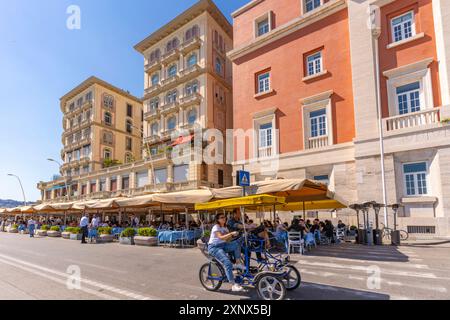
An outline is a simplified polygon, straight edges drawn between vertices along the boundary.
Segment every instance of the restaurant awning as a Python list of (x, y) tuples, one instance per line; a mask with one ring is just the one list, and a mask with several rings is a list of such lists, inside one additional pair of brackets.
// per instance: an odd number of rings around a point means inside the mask
[(135, 208), (146, 207), (154, 205), (159, 205), (153, 199), (153, 195), (143, 195), (145, 196), (140, 196), (127, 198), (117, 199), (116, 202), (119, 207), (130, 208)]
[(152, 199), (153, 201), (165, 204), (191, 204), (202, 203), (210, 201), (213, 197), (213, 193), (208, 189), (199, 189), (195, 190), (191, 190), (178, 192), (168, 193), (153, 194)]
[(250, 196), (235, 198), (214, 201), (207, 203), (199, 203), (195, 204), (195, 210), (206, 210), (231, 209), (243, 207), (248, 208), (253, 208), (261, 206), (271, 206), (276, 205), (285, 204), (285, 198), (267, 195), (254, 195)]
[(337, 200), (320, 200), (316, 201), (293, 202), (282, 205), (276, 206), (276, 210), (281, 211), (305, 211), (303, 210), (310, 211), (316, 211), (325, 210), (340, 209), (347, 208), (347, 205), (342, 203)]

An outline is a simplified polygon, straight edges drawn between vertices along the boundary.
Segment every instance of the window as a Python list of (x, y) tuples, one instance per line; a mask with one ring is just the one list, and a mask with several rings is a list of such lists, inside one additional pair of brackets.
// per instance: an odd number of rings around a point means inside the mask
[(410, 38), (415, 35), (414, 17), (414, 13), (415, 12), (411, 11), (407, 13), (392, 19), (391, 24), (392, 32), (392, 36), (393, 42), (398, 42)]
[(404, 178), (405, 188), (407, 196), (424, 195), (428, 195), (427, 180), (427, 162), (420, 162), (418, 163), (403, 164)]
[(178, 92), (177, 90), (173, 90), (173, 91), (168, 92), (166, 96), (166, 104), (168, 104), (175, 103), (177, 100)]
[(134, 158), (133, 160), (133, 155), (130, 153), (126, 153), (125, 158), (125, 163), (129, 163), (133, 162)]
[(317, 175), (319, 176), (314, 176), (313, 179), (314, 180), (328, 185), (329, 183), (329, 176), (327, 175)]
[(112, 124), (112, 117), (111, 113), (107, 112), (105, 112), (104, 117), (104, 123), (109, 126), (113, 125)]
[(154, 86), (158, 85), (159, 83), (159, 75), (160, 74), (156, 73), (152, 75), (151, 80), (151, 85)]
[(174, 64), (170, 66), (168, 70), (168, 76), (169, 78), (173, 77), (177, 75), (177, 66), (178, 65)]
[(127, 104), (127, 117), (132, 117), (133, 115), (133, 106), (131, 104)]
[(270, 73), (268, 72), (263, 74), (258, 75), (258, 93), (270, 92)]
[(322, 72), (322, 52), (318, 52), (314, 54), (307, 57), (307, 75), (309, 76), (317, 74)]
[(416, 82), (414, 83), (402, 86), (396, 88), (398, 107), (399, 113), (400, 115), (415, 112), (420, 111), (421, 107), (420, 100), (420, 82)]
[(189, 180), (189, 165), (180, 165), (178, 166), (174, 166), (174, 182), (176, 183), (185, 182)]
[(140, 172), (137, 172), (136, 175), (136, 187), (139, 188), (146, 186), (148, 183), (148, 171), (144, 171)]
[(187, 63), (188, 67), (192, 67), (197, 64), (198, 60), (197, 58), (197, 54), (193, 53), (195, 54), (191, 54), (188, 58)]
[(185, 89), (185, 93), (188, 97), (189, 96), (196, 93), (198, 90), (198, 81), (194, 81), (194, 82), (187, 84)]
[(100, 180), (99, 187), (99, 191), (101, 192), (106, 191), (106, 180)]
[(188, 123), (191, 125), (195, 123), (197, 119), (197, 113), (196, 109), (191, 109), (193, 110), (190, 110), (187, 117), (188, 119)]
[(150, 109), (149, 111), (157, 110), (159, 106), (159, 98), (155, 98), (151, 100), (150, 103), (149, 107)]
[(107, 108), (113, 108), (114, 104), (114, 97), (110, 95), (105, 94), (103, 97), (103, 106)]
[(112, 157), (112, 153), (110, 149), (104, 149), (103, 155), (104, 159), (111, 159)]
[(269, 18), (265, 19), (264, 20), (257, 23), (257, 35), (258, 37), (263, 35), (269, 32), (270, 31)]
[(131, 120), (127, 120), (126, 123), (126, 129), (127, 133), (130, 133), (130, 135), (133, 131), (133, 125)]
[(166, 48), (166, 52), (168, 53), (178, 48), (179, 44), (179, 42), (178, 38), (175, 38), (173, 39), (167, 43)]
[(130, 186), (129, 187), (129, 183), (130, 181), (129, 176), (123, 176), (122, 179), (122, 184), (121, 189), (124, 190), (128, 190)]
[(113, 143), (113, 134), (110, 132), (104, 132), (103, 135), (103, 143), (105, 144), (112, 145)]
[(259, 148), (259, 157), (264, 157), (271, 156), (272, 146), (272, 123), (266, 123), (268, 124), (264, 124), (259, 127), (259, 142), (258, 140)]
[(159, 60), (160, 56), (160, 51), (161, 50), (157, 49), (151, 53), (150, 56), (150, 63), (152, 63), (158, 60)]
[(305, 0), (305, 8), (306, 12), (309, 12), (321, 6), (321, 4), (322, 0)]
[(126, 137), (126, 150), (128, 151), (132, 151), (132, 139), (130, 137)]
[(73, 111), (75, 108), (75, 104), (73, 103), (72, 102), (69, 106), (69, 111)]
[(167, 170), (166, 168), (162, 168), (160, 169), (155, 169), (155, 180), (157, 184), (167, 183)]
[(186, 31), (185, 36), (185, 40), (188, 41), (193, 38), (199, 36), (199, 27), (196, 25)]
[(215, 63), (215, 69), (216, 73), (220, 74), (221, 76), (223, 73), (223, 67), (222, 60), (220, 58), (216, 58)]
[(117, 191), (117, 179), (116, 177), (112, 177), (110, 181), (110, 191), (115, 192), (113, 191)]
[(224, 184), (224, 171), (220, 169), (218, 169), (218, 184), (221, 186), (225, 185)]
[(91, 153), (91, 145), (87, 145), (83, 147), (83, 157), (90, 157)]
[(156, 122), (152, 124), (151, 127), (150, 132), (151, 130), (151, 135), (154, 136), (158, 135), (159, 131), (159, 127), (158, 122), (157, 124)]
[(322, 109), (320, 110), (311, 112), (310, 115), (310, 126), (311, 124), (310, 131), (311, 129), (310, 136), (311, 138), (325, 136), (327, 135), (327, 118), (326, 109)]
[(77, 103), (77, 107), (80, 107), (83, 103), (83, 97), (79, 97), (81, 98), (78, 98)]
[(170, 117), (167, 121), (167, 126), (168, 130), (174, 130), (176, 127), (176, 118), (177, 117), (174, 116)]
[(88, 103), (89, 102), (92, 100), (92, 92), (88, 92), (86, 95), (85, 99)]

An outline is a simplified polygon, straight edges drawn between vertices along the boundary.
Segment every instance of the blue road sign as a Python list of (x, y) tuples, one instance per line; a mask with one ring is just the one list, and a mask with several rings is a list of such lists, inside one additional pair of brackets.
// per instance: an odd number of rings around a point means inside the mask
[(237, 180), (237, 185), (240, 186), (245, 187), (249, 187), (250, 185), (250, 172), (246, 171), (238, 171), (237, 174), (238, 182)]

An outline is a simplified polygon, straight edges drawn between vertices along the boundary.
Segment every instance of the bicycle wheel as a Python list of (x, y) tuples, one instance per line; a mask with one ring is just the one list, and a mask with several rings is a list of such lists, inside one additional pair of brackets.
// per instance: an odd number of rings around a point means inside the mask
[(409, 236), (408, 232), (404, 230), (400, 230), (400, 237), (401, 241), (406, 241), (409, 237)]
[(286, 268), (288, 269), (283, 279), (283, 282), (286, 288), (286, 290), (291, 291), (296, 289), (300, 286), (301, 282), (301, 277), (300, 273), (297, 268), (291, 265), (287, 265)]
[(383, 239), (390, 240), (391, 238), (391, 233), (389, 229), (384, 229), (383, 232)]
[(286, 296), (286, 289), (284, 284), (282, 280), (275, 276), (271, 275), (263, 275), (259, 280), (256, 285), (257, 292), (260, 299), (265, 300), (283, 300)]
[(207, 263), (203, 265), (200, 269), (199, 274), (200, 281), (202, 285), (206, 290), (211, 291), (215, 291), (219, 290), (223, 282), (222, 280), (215, 280), (210, 278), (212, 277), (216, 278), (220, 278), (224, 277), (218, 265), (213, 262), (209, 263)]

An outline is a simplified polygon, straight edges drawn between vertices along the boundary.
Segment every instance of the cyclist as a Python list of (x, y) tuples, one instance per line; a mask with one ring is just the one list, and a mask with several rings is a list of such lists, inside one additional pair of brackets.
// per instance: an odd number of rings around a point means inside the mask
[[(241, 245), (236, 241), (229, 242), (232, 238), (238, 236), (240, 232), (229, 232), (226, 226), (226, 218), (224, 214), (217, 214), (215, 220), (216, 223), (212, 229), (210, 239), (208, 245), (208, 253), (219, 261), (225, 268), (226, 275), (228, 280), (232, 285), (232, 292), (238, 292), (243, 291), (243, 287), (236, 283), (234, 278), (233, 269), (238, 269), (245, 270), (245, 268), (241, 262)], [(233, 253), (237, 264), (234, 267), (227, 253)]]

